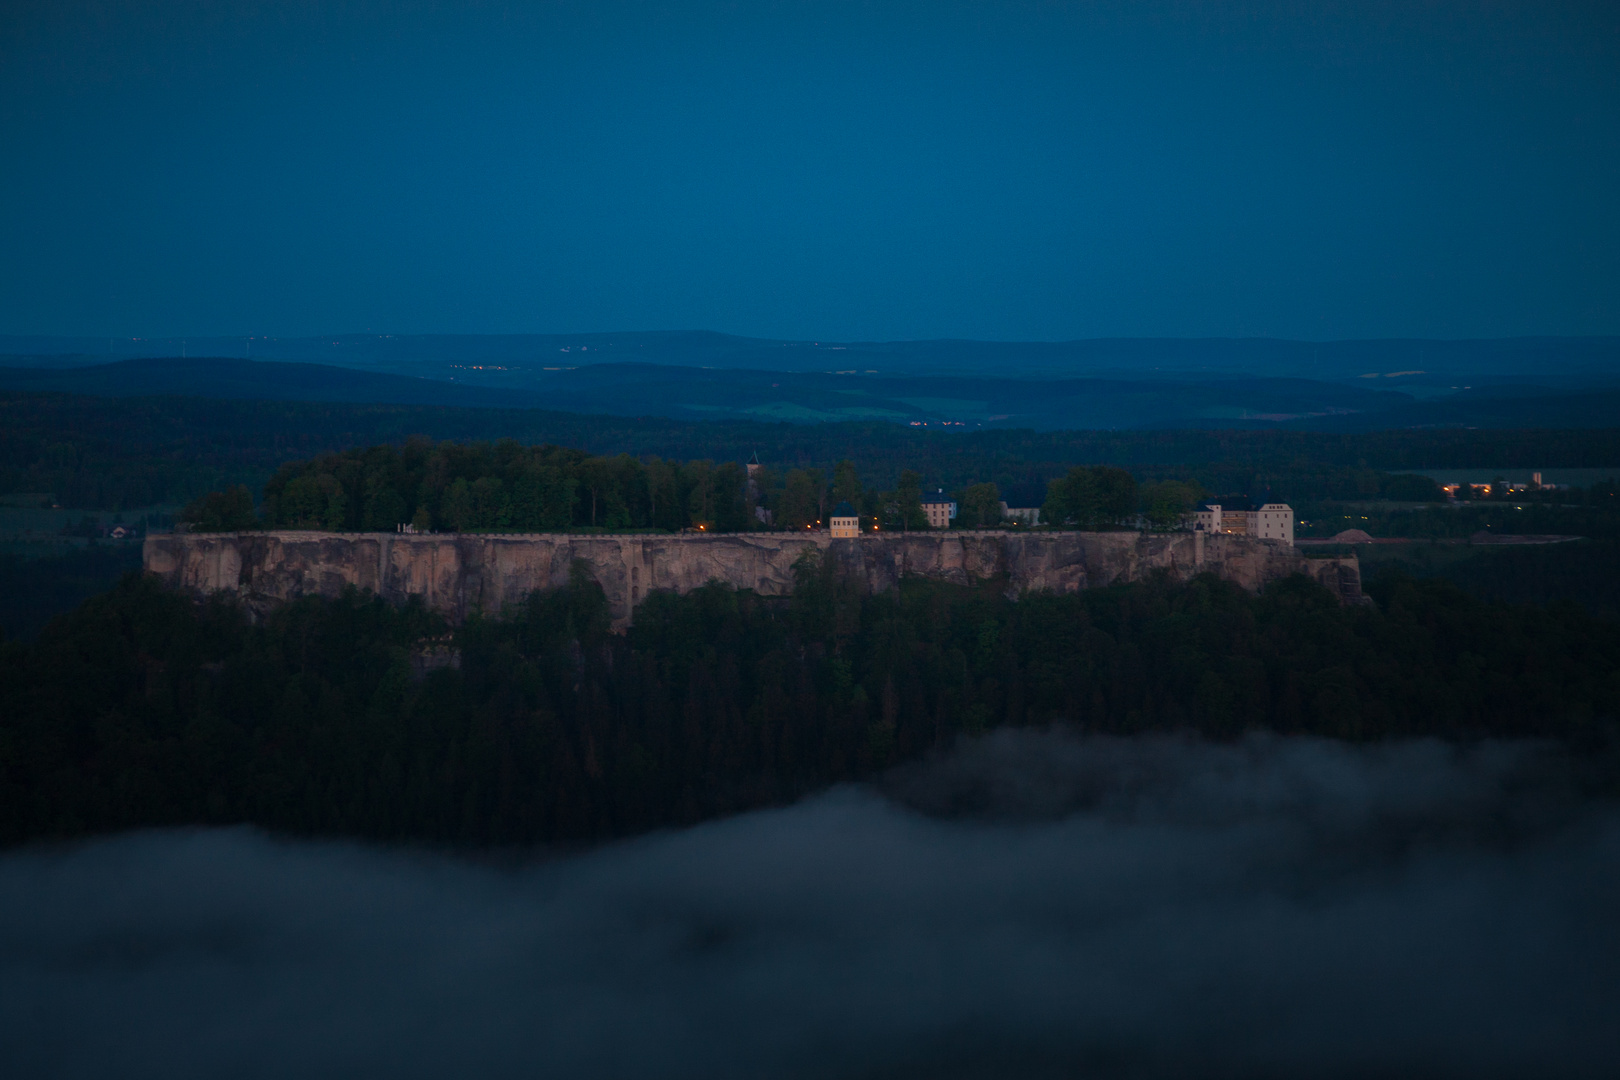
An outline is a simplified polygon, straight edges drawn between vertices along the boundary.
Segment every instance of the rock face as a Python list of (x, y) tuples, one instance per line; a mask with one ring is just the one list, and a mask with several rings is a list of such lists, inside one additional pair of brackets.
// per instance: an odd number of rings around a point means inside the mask
[(999, 578), (1012, 596), (1027, 590), (1066, 592), (1138, 579), (1159, 568), (1180, 579), (1210, 570), (1251, 590), (1289, 574), (1304, 573), (1333, 590), (1344, 602), (1363, 603), (1357, 559), (1307, 559), (1282, 542), (1226, 535), (1057, 532), (1031, 534), (958, 531), (831, 539), (825, 533), (700, 535), (432, 534), (286, 532), (150, 535), (144, 545), (144, 567), (173, 587), (199, 595), (222, 591), (237, 594), (257, 610), (310, 593), (336, 597), (347, 585), (369, 590), (395, 603), (415, 595), (457, 623), (476, 610), (494, 614), (535, 590), (565, 585), (573, 563), (579, 560), (605, 591), (618, 629), (629, 626), (635, 606), (653, 590), (689, 591), (716, 580), (765, 595), (786, 595), (793, 585), (793, 563), (806, 552), (829, 552), (840, 568), (873, 592), (892, 588), (907, 574), (963, 583)]

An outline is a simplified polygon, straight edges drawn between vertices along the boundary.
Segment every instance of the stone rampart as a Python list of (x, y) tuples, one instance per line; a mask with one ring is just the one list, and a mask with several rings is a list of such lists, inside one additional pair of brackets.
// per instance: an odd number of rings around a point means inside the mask
[(198, 595), (220, 592), (237, 594), (257, 610), (310, 593), (335, 597), (348, 585), (371, 591), (395, 603), (415, 595), (457, 623), (476, 610), (494, 614), (533, 591), (565, 585), (573, 562), (581, 560), (605, 591), (618, 629), (629, 626), (635, 606), (653, 590), (686, 592), (716, 580), (765, 595), (786, 595), (793, 585), (792, 565), (805, 551), (829, 551), (841, 569), (875, 592), (892, 588), (907, 574), (963, 583), (1001, 579), (1012, 596), (1031, 589), (1067, 592), (1141, 578), (1159, 568), (1181, 579), (1208, 569), (1251, 590), (1290, 574), (1305, 573), (1350, 602), (1361, 602), (1359, 567), (1356, 558), (1308, 559), (1280, 541), (1198, 533), (948, 531), (831, 539), (826, 533), (681, 535), (457, 534), (334, 533), (297, 531), (152, 535), (144, 543), (144, 567), (173, 587)]

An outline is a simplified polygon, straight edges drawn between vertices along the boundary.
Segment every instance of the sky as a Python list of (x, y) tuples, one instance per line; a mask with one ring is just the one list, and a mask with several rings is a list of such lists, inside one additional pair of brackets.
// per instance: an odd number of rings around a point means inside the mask
[(1265, 737), (1224, 745), (1151, 737), (1114, 740), (1006, 730), (890, 776), (885, 789), (843, 787), (789, 807), (664, 832), (566, 857), (457, 860), (441, 854), (270, 838), (244, 829), (149, 831), (0, 855), (0, 1038), (16, 1074), (71, 1077), (385, 1076), (757, 1078), (1204, 1077), (1610, 1077), (1620, 1048), (1619, 817), (1612, 800), (1580, 797), (1582, 762), (1545, 743), (1335, 742)]
[(854, 340), (954, 337), (1042, 340), (1119, 336), (1472, 337), (1620, 334), (1620, 4), (1547, 2), (887, 2), (721, 3), (97, 2), (10, 0), (0, 11), (0, 334), (140, 335), (574, 332), (701, 328), (761, 337)]

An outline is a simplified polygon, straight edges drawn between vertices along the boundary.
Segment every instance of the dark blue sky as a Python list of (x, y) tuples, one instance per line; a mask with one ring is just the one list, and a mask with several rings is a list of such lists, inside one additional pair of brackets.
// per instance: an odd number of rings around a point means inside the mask
[(701, 327), (757, 336), (850, 338), (1266, 335), (1309, 338), (1620, 333), (1620, 4), (1528, 3), (661, 3), (19, 3), (0, 14), (0, 333), (119, 334), (575, 331)]

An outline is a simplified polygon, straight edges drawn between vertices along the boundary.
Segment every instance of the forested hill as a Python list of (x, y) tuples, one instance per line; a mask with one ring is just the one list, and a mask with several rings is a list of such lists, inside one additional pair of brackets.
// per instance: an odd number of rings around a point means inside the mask
[(1014, 377), (997, 365), (950, 375), (863, 370), (857, 361), (834, 359), (837, 369), (790, 372), (630, 363), (565, 364), (557, 357), (517, 365), (441, 363), (405, 373), (357, 370), (328, 365), (196, 356), (123, 360), (108, 365), (53, 367), (0, 367), (0, 389), (119, 396), (185, 395), (209, 398), (544, 408), (601, 415), (819, 422), (878, 420), (909, 425), (986, 429), (1291, 428), (1305, 430), (1359, 431), (1443, 426), (1580, 428), (1609, 426), (1620, 405), (1615, 376), (1594, 375), (1574, 385), (1548, 386), (1536, 381), (1536, 371), (1513, 384), (1407, 371), (1331, 380), (1150, 370), (1081, 376)]
[(264, 363), (230, 358), (194, 357), (190, 358), (134, 359), (101, 365), (63, 368), (0, 368), (0, 387), (12, 392), (60, 392), (110, 397), (146, 397), (175, 395), (241, 400), (448, 405), (468, 407), (536, 407), (544, 404), (544, 395), (537, 391), (461, 385), (451, 381), (360, 371), (326, 365), (301, 363)]
[(1371, 372), (1439, 375), (1461, 384), (1537, 377), (1565, 386), (1573, 379), (1611, 378), (1620, 365), (1620, 337), (1554, 337), (1450, 340), (1381, 339), (1320, 342), (1264, 338), (1125, 338), (1055, 341), (910, 340), (874, 342), (757, 339), (709, 331), (644, 331), (623, 333), (473, 335), (339, 334), (300, 338), (243, 337), (114, 339), (0, 336), (0, 365), (26, 356), (41, 367), (86, 366), (124, 359), (193, 356), (271, 359), (393, 373), (420, 374), (459, 366), (507, 370), (524, 367), (634, 363), (709, 369), (811, 372), (853, 367), (897, 375), (965, 375), (991, 371), (1024, 377), (1133, 376), (1163, 372), (1320, 379), (1354, 378)]
[(402, 444), (412, 434), (455, 440), (512, 438), (527, 444), (555, 444), (594, 453), (741, 463), (755, 453), (772, 468), (830, 468), (841, 459), (857, 460), (868, 487), (892, 487), (904, 469), (917, 470), (927, 485), (950, 488), (986, 480), (1021, 498), (1038, 499), (1049, 481), (1075, 464), (1113, 464), (1131, 469), (1141, 480), (1190, 478), (1217, 492), (1263, 490), (1291, 499), (1377, 495), (1383, 473), (1449, 468), (1606, 468), (1620, 466), (1620, 429), (1485, 431), (1446, 429), (1345, 434), (1269, 431), (991, 431), (964, 433), (873, 423), (809, 425), (750, 422), (698, 422), (594, 416), (530, 410), (155, 398), (114, 399), (53, 394), (0, 393), (0, 492), (47, 492), (67, 506), (114, 508), (183, 502), (241, 482), (258, 491), (282, 463), (379, 443)]
[(1304, 578), (1279, 583), (1259, 597), (1206, 575), (1182, 586), (1161, 581), (1011, 602), (999, 591), (909, 581), (896, 592), (868, 597), (809, 562), (791, 599), (774, 601), (720, 587), (648, 598), (627, 638), (610, 634), (601, 589), (582, 577), (497, 619), (477, 619), (454, 631), (419, 606), (397, 609), (360, 595), (287, 604), (258, 625), (223, 600), (200, 607), (138, 575), (47, 627), (36, 641), (0, 643), (0, 843), (145, 826), (249, 822), (280, 831), (478, 846), (600, 839), (786, 801), (831, 782), (856, 778), (997, 726), (1067, 722), (1089, 732), (1184, 731), (1224, 739), (1259, 730), (1356, 739), (1530, 735), (1600, 740), (1620, 710), (1620, 628), (1570, 607), (1514, 609), (1481, 603), (1442, 583), (1393, 578), (1372, 585), (1377, 608), (1347, 608)]

